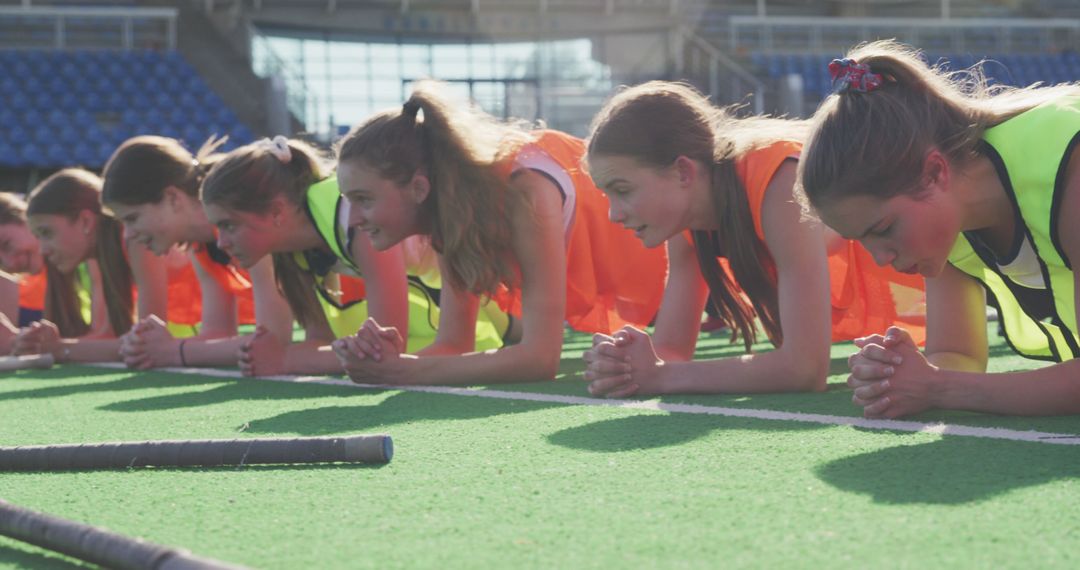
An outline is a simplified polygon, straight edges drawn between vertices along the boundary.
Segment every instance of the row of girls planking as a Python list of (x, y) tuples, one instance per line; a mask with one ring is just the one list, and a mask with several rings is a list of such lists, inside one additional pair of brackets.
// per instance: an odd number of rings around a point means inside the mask
[[(1080, 412), (1074, 284), (1069, 258), (1080, 250), (1080, 227), (1059, 221), (1080, 216), (1080, 173), (1071, 153), (1080, 128), (1080, 89), (1074, 86), (990, 90), (975, 69), (952, 75), (928, 66), (915, 50), (892, 42), (874, 42), (829, 65), (836, 88), (810, 121), (737, 116), (682, 84), (656, 81), (620, 90), (595, 117), (588, 140), (495, 118), (447, 99), (442, 83), (422, 82), (401, 107), (372, 116), (337, 143), (335, 169), (309, 145), (277, 136), (220, 155), (210, 142), (193, 157), (175, 140), (142, 136), (121, 144), (99, 177), (86, 171), (66, 169), (41, 182), (24, 204), (6, 197), (0, 223), (4, 269), (22, 274), (19, 311), (34, 322), (2, 326), (0, 348), (17, 354), (50, 352), (61, 362), (122, 360), (132, 368), (238, 365), (246, 375), (347, 373), (355, 382), (389, 384), (476, 384), (546, 380), (557, 374), (565, 325), (596, 335), (584, 356), (589, 393), (610, 397), (678, 393), (823, 391), (834, 341), (856, 340), (848, 384), (867, 417), (898, 417), (937, 407), (1020, 414)], [(1009, 345), (1025, 356), (1060, 362), (1025, 373), (987, 373), (986, 294), (998, 308)], [(747, 349), (742, 357), (692, 361), (706, 303)], [(751, 352), (761, 330), (775, 350)], [(237, 323), (256, 323), (254, 334), (238, 337)], [(304, 341), (293, 341), (293, 321), (304, 329)]]

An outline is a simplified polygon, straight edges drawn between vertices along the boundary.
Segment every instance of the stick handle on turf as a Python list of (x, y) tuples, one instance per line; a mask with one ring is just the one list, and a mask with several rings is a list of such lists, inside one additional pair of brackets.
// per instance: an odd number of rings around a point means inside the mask
[(120, 569), (183, 570), (243, 570), (241, 566), (195, 556), (186, 550), (154, 544), (140, 539), (125, 536), (100, 528), (46, 514), (40, 513), (0, 500), (0, 534), (108, 568)]
[(54, 357), (50, 354), (39, 354), (37, 355), (9, 356), (0, 357), (0, 371), (4, 372), (31, 369), (48, 369), (53, 367), (54, 363)]
[(146, 442), (0, 447), (0, 471), (29, 471), (120, 468), (148, 466), (198, 466), (209, 467), (227, 465), (345, 462), (387, 463), (394, 453), (390, 435), (356, 435), (335, 437), (273, 438), (229, 440), (150, 441)]

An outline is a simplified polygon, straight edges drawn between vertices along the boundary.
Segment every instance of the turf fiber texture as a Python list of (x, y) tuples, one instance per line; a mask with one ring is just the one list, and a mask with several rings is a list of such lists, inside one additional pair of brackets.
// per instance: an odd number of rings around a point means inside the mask
[[(0, 474), (0, 496), (15, 504), (254, 568), (269, 568), (684, 567), (1077, 567), (1080, 563), (1080, 447), (661, 411), (186, 375), (63, 366), (51, 370), (17, 372), (0, 378), (0, 446), (51, 443), (388, 433), (394, 437), (396, 455), (389, 465), (260, 466)], [(836, 345), (829, 391), (820, 394), (661, 397), (663, 402), (857, 416), (843, 381), (848, 345)], [(929, 412), (911, 420), (1079, 434), (1080, 417), (1010, 418), (954, 412)], [(578, 357), (589, 339), (568, 334), (562, 372), (557, 382), (492, 387), (497, 390), (586, 396)], [(0, 537), (0, 568), (70, 568), (77, 561)], [(1041, 366), (1016, 357), (996, 339), (990, 366), (997, 371)], [(699, 358), (737, 354), (722, 336), (703, 340)]]

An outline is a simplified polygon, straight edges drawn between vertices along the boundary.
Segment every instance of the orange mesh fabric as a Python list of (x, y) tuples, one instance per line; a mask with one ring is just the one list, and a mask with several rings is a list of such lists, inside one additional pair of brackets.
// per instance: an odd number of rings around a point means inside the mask
[(168, 300), (167, 309), (169, 323), (187, 325), (198, 325), (202, 319), (202, 306), (201, 289), (192, 263), (188, 262), (177, 266), (170, 265), (167, 270), (168, 286), (167, 290)]
[(36, 275), (24, 274), (19, 282), (19, 307), (23, 309), (38, 311), (43, 311), (47, 284), (46, 271), (42, 270)]
[[(844, 245), (831, 253), (828, 258), (831, 288), (832, 322), (832, 341), (837, 342), (883, 332), (893, 324), (905, 327), (919, 345), (925, 342), (925, 309), (917, 302), (925, 288), (922, 276), (902, 274), (891, 267), (879, 267), (865, 248), (856, 241), (846, 239)], [(758, 238), (764, 241), (761, 218), (764, 195), (769, 183), (785, 159), (798, 156), (801, 148), (797, 143), (783, 142), (752, 151), (736, 162), (736, 170), (745, 187)], [(899, 312), (893, 292), (905, 291), (916, 296), (916, 303)]]
[(222, 264), (212, 259), (205, 246), (197, 246), (192, 251), (193, 258), (214, 281), (223, 289), (236, 297), (239, 324), (256, 324), (252, 286), (248, 272), (231, 264)]
[[(667, 255), (664, 247), (648, 249), (629, 231), (611, 222), (608, 217), (608, 201), (581, 166), (586, 149), (583, 141), (561, 132), (545, 130), (534, 133), (534, 142), (562, 167), (572, 179), (577, 194), (573, 227), (569, 231), (567, 250), (566, 322), (577, 331), (610, 333), (627, 324), (643, 328), (653, 320), (659, 308), (667, 275)], [(521, 312), (520, 291), (503, 291), (494, 297), (502, 310), (518, 316)], [(512, 157), (503, 166), (507, 180), (514, 161)]]

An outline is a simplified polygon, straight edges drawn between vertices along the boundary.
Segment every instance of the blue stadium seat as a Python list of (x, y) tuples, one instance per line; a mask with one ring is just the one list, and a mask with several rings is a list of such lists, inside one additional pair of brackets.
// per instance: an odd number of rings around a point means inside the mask
[(70, 114), (72, 120), (72, 124), (80, 128), (85, 129), (96, 126), (97, 122), (93, 114), (84, 108), (74, 109)]
[(111, 156), (115, 149), (115, 145), (107, 141), (102, 141), (97, 143), (94, 149), (94, 160), (89, 163), (99, 165), (104, 165)]
[(69, 51), (35, 50), (0, 50), (0, 160), (0, 164), (11, 166), (56, 167), (74, 164), (99, 168), (118, 144), (136, 134), (156, 134), (188, 139), (189, 144), (200, 145), (211, 133), (232, 131), (236, 145), (251, 139), (251, 133), (237, 122), (235, 114), (212, 92), (179, 53), (146, 51), (119, 52), (106, 50), (78, 49)]
[[(0, 107), (0, 129), (8, 130), (21, 123), (20, 116), (10, 109), (5, 107)], [(1, 140), (4, 137), (0, 137)]]
[(254, 140), (254, 136), (250, 129), (242, 124), (239, 124), (230, 131), (230, 139), (241, 145), (250, 143)]
[(84, 140), (80, 140), (75, 143), (71, 150), (71, 159), (74, 164), (84, 166), (97, 164), (97, 153), (89, 143)]
[(19, 153), (17, 147), (9, 141), (5, 140), (4, 138), (0, 138), (0, 166), (5, 166), (9, 167), (18, 166), (19, 160)]
[(51, 127), (45, 124), (40, 124), (35, 127), (32, 127), (32, 140), (43, 148), (57, 140), (56, 131)]
[(25, 146), (31, 143), (32, 141), (29, 131), (23, 125), (16, 125), (8, 129), (6, 138), (13, 146), (20, 147)]
[(20, 166), (41, 167), (48, 166), (45, 154), (40, 147), (32, 143), (22, 145), (19, 159), (16, 164)]
[(62, 128), (70, 124), (69, 116), (64, 112), (55, 108), (53, 110), (48, 112), (46, 116), (46, 120), (49, 126), (56, 128)]
[(58, 142), (50, 144), (46, 147), (45, 156), (49, 164), (67, 164), (71, 163), (66, 147)]
[(31, 108), (24, 111), (21, 116), (23, 125), (25, 125), (28, 129), (32, 129), (44, 122), (44, 114), (36, 108)]
[(59, 127), (57, 130), (57, 138), (60, 143), (70, 146), (85, 138), (85, 130), (70, 124), (69, 126)]
[(104, 140), (108, 140), (117, 146), (136, 135), (131, 127), (122, 123), (113, 126), (112, 128), (106, 131), (102, 131), (101, 135)]

